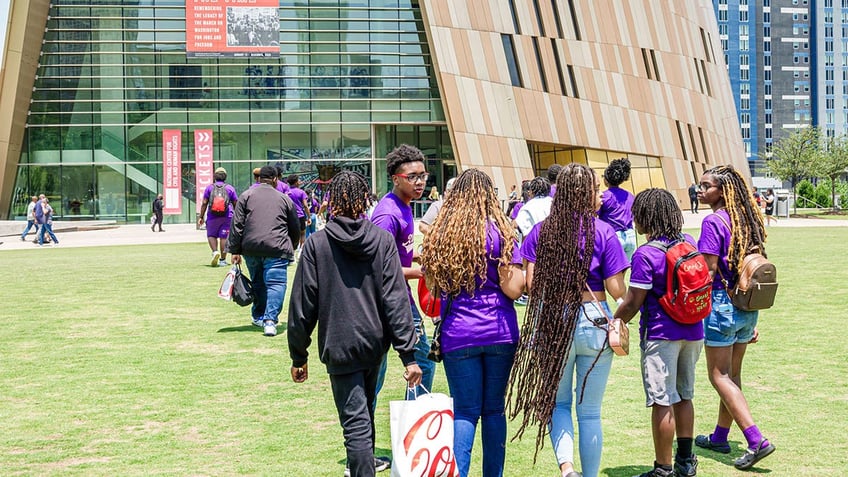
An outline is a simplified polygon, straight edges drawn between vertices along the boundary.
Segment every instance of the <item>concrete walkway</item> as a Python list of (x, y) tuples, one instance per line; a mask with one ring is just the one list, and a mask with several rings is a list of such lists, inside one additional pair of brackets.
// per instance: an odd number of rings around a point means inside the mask
[[(206, 244), (205, 231), (196, 229), (195, 224), (172, 224), (164, 226), (165, 232), (151, 232), (149, 225), (141, 224), (120, 225), (109, 221), (92, 221), (88, 222), (54, 222), (54, 230), (60, 243), (59, 248), (70, 247), (91, 247), (95, 246), (188, 243)], [(20, 236), (25, 226), (24, 221), (0, 221), (0, 241), (4, 242), (0, 247), (0, 253), (4, 250), (17, 250), (38, 248), (31, 241), (36, 237), (31, 231), (27, 241), (21, 241)], [(848, 227), (848, 220), (782, 218), (769, 228), (802, 227)], [(699, 229), (702, 219), (708, 214), (708, 210), (701, 210), (699, 214), (684, 212), (684, 229)]]

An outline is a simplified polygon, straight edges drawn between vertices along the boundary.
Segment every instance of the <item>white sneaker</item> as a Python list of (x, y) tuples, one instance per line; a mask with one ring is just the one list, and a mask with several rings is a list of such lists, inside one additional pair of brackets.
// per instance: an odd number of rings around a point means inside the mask
[(220, 257), (220, 253), (219, 251), (216, 251), (212, 252), (212, 257), (211, 259), (210, 266), (215, 267), (219, 266)]
[(262, 318), (260, 318), (252, 320), (252, 324), (257, 327), (261, 327), (260, 328), (264, 326), (264, 322), (263, 322)]
[(276, 335), (277, 333), (276, 325), (273, 321), (269, 320), (265, 320), (264, 325), (264, 334), (265, 336), (272, 337)]
[(222, 259), (218, 261), (218, 266), (221, 267), (225, 267), (229, 264), (226, 262), (227, 261)]

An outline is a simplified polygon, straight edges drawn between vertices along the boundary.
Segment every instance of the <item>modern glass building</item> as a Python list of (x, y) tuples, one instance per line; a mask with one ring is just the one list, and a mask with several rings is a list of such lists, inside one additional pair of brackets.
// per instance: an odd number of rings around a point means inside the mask
[(489, 2), (433, 0), (284, 0), (273, 2), (278, 22), (278, 55), (197, 56), (187, 50), (187, 30), (199, 28), (188, 11), (195, 2), (168, 0), (12, 0), (0, 97), (0, 218), (22, 218), (30, 194), (46, 193), (62, 219), (111, 219), (130, 222), (147, 221), (151, 201), (163, 188), (163, 130), (181, 131), (181, 214), (167, 220), (181, 222), (195, 221), (195, 130), (212, 130), (214, 166), (227, 168), (229, 181), (242, 191), (252, 182), (252, 168), (267, 164), (279, 165), (286, 174), (299, 173), (311, 187), (327, 180), (339, 169), (354, 169), (369, 177), (377, 194), (387, 191), (384, 155), (402, 142), (417, 145), (427, 156), (430, 183), (441, 189), (446, 179), (467, 167), (480, 167), (492, 176), (501, 195), (554, 163), (583, 162), (601, 171), (612, 158), (628, 156), (635, 166), (631, 188), (667, 187), (685, 200), (685, 187), (713, 163), (730, 162), (745, 168), (745, 157), (726, 71), (720, 60), (717, 28), (711, 2), (669, 8), (648, 0), (628, 2), (614, 22), (609, 22), (607, 3), (584, 0), (501, 0)]

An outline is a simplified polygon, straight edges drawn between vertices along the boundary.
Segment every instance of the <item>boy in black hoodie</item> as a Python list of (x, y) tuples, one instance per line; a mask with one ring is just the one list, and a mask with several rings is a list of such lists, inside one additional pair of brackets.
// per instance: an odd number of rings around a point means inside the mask
[(317, 323), (319, 356), (327, 368), (344, 436), (351, 476), (375, 476), (373, 404), (375, 399), (377, 377), (382, 358), (392, 344), (406, 368), (404, 376), (411, 387), (420, 384), (422, 373), (414, 358), (416, 336), (406, 287), (394, 238), (365, 218), (370, 188), (365, 178), (355, 172), (343, 171), (334, 177), (328, 189), (334, 216), (324, 229), (313, 234), (305, 243), (292, 286), (287, 333), (290, 355), (292, 362), (291, 375), (294, 382), (303, 383), (308, 377), (307, 358), (312, 333)]

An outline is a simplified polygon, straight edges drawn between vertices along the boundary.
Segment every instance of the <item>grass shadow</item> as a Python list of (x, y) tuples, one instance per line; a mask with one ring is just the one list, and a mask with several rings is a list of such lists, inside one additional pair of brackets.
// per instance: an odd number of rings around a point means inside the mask
[[(242, 332), (247, 332), (251, 331), (256, 332), (262, 332), (262, 329), (251, 324), (239, 326), (221, 328), (216, 331), (219, 333)], [(287, 328), (287, 324), (283, 322), (279, 322), (277, 325), (277, 330), (278, 334), (285, 332)]]
[[(391, 449), (385, 448), (376, 447), (374, 451), (375, 457), (384, 457), (392, 459)], [(345, 465), (347, 460), (345, 457), (336, 462), (341, 465)]]
[(626, 465), (628, 466), (611, 467), (601, 470), (602, 474), (611, 477), (630, 477), (637, 476), (652, 469), (652, 466), (640, 465)]
[[(699, 449), (696, 453), (699, 460), (706, 460), (708, 459), (727, 466), (733, 469), (735, 460), (745, 452), (747, 448), (747, 442), (728, 440), (732, 451), (728, 454), (724, 454), (703, 449)], [(769, 469), (754, 467), (744, 470), (747, 472), (758, 474), (767, 474), (773, 472)]]

